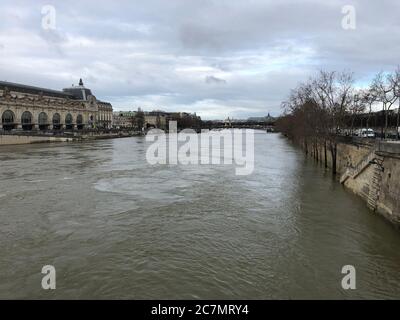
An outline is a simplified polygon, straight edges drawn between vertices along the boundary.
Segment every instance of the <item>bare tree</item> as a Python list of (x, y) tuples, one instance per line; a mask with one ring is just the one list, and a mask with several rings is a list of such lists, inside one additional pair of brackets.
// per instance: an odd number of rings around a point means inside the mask
[(337, 136), (342, 130), (344, 120), (349, 109), (354, 101), (353, 74), (348, 72), (338, 73), (334, 72), (320, 71), (317, 77), (309, 79), (307, 83), (300, 84), (296, 89), (292, 90), (288, 99), (283, 105), (287, 114), (285, 121), (280, 121), (283, 127), (292, 125), (294, 128), (286, 128), (288, 135), (295, 136), (296, 140), (301, 137), (307, 154), (310, 146), (312, 155), (318, 160), (322, 159), (320, 148), (323, 144), (325, 166), (327, 166), (327, 147), (330, 150), (332, 162), (332, 170), (335, 175), (336, 171), (337, 145)]
[(328, 116), (327, 129), (327, 138), (332, 160), (332, 170), (334, 174), (336, 174), (337, 160), (337, 136), (342, 132), (344, 124), (344, 120), (348, 109), (352, 102), (354, 89), (353, 86), (354, 81), (353, 74), (345, 71), (341, 73), (321, 71), (320, 72), (316, 82), (319, 86), (319, 90), (321, 90), (322, 100), (325, 104), (326, 112)]
[[(400, 66), (398, 66), (394, 73), (389, 78), (392, 84), (394, 92), (394, 97), (395, 95), (396, 99), (400, 101)], [(396, 132), (397, 139), (400, 139), (400, 133), (399, 129), (400, 121), (400, 102), (399, 105), (397, 112)]]
[(389, 111), (398, 98), (399, 94), (400, 74), (398, 69), (392, 74), (384, 74), (383, 72), (379, 72), (374, 78), (371, 86), (371, 90), (376, 97), (376, 100), (382, 104), (382, 110), (384, 118), (384, 124), (381, 128), (381, 135), (382, 139), (386, 139), (387, 137), (388, 121)]
[(376, 101), (377, 97), (375, 92), (369, 88), (368, 90), (364, 90), (360, 92), (362, 102), (364, 103), (367, 108), (368, 106), (368, 115), (366, 123), (366, 127), (369, 128), (369, 122), (371, 117), (372, 111), (372, 106)]
[(139, 131), (142, 131), (145, 123), (145, 115), (143, 111), (139, 108), (134, 117), (134, 120), (135, 124)]
[(357, 118), (365, 111), (366, 107), (363, 97), (363, 93), (360, 89), (360, 91), (355, 92), (353, 96), (353, 100), (349, 107), (349, 111), (351, 119), (350, 133), (353, 134), (354, 127), (354, 123), (356, 119)]

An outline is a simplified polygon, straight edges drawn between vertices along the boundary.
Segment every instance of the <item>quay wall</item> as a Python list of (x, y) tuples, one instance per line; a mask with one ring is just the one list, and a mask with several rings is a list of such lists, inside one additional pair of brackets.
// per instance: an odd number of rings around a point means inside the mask
[(28, 136), (20, 135), (22, 136), (14, 135), (0, 135), (0, 146), (3, 145), (10, 145), (29, 144), (36, 143), (57, 142), (66, 142), (74, 140), (72, 138), (56, 137), (34, 136)]
[(0, 146), (5, 145), (15, 145), (26, 144), (39, 143), (60, 142), (83, 141), (103, 139), (108, 139), (128, 137), (143, 135), (139, 132), (130, 131), (132, 132), (120, 131), (122, 132), (99, 133), (95, 132), (77, 133), (76, 132), (68, 135), (52, 136), (41, 135), (15, 134), (9, 134), (11, 135), (4, 134), (0, 134)]
[[(380, 214), (400, 228), (400, 142), (362, 139), (352, 139), (352, 141), (339, 142), (337, 145), (337, 178), (340, 179), (346, 174), (346, 170), (356, 168), (363, 160), (366, 164), (365, 168), (355, 177), (346, 179), (343, 184), (345, 187), (362, 198), (368, 204), (373, 193), (377, 191), (377, 198), (371, 210)], [(364, 160), (373, 152), (375, 157), (381, 159), (381, 164), (371, 163)], [(328, 149), (327, 156), (327, 164), (328, 168), (332, 168), (332, 159), (331, 154)], [(320, 153), (319, 157), (320, 161), (324, 162), (324, 150), (322, 145), (319, 146)], [(377, 172), (379, 172), (379, 179), (376, 179)]]

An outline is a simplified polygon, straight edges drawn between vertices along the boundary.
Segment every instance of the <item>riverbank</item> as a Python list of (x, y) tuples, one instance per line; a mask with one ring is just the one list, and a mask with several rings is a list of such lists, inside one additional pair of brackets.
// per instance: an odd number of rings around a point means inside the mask
[(32, 134), (26, 133), (0, 134), (0, 146), (7, 145), (15, 145), (28, 144), (41, 143), (62, 142), (85, 141), (90, 140), (109, 139), (129, 137), (138, 136), (142, 134), (140, 132), (132, 131), (101, 132), (95, 131), (90, 131), (88, 132), (69, 132), (58, 134), (34, 133)]
[[(348, 189), (362, 198), (373, 212), (379, 213), (400, 229), (400, 143), (396, 141), (384, 141), (372, 139), (348, 138), (343, 138), (337, 143), (336, 166), (337, 176), (340, 182)], [(324, 162), (325, 158), (323, 145), (319, 145), (319, 161)], [(332, 169), (332, 156), (330, 152), (326, 152), (327, 167)], [(308, 152), (309, 155), (315, 157), (314, 152)]]

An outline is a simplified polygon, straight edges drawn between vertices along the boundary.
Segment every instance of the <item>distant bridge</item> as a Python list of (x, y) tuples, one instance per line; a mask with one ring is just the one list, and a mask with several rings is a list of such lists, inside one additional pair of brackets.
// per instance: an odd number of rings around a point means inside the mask
[(211, 125), (209, 125), (210, 129), (234, 128), (243, 129), (248, 129), (265, 130), (270, 132), (275, 131), (275, 122), (267, 122), (245, 121), (236, 121), (232, 122), (226, 121), (221, 121), (219, 122), (214, 122), (213, 121)]

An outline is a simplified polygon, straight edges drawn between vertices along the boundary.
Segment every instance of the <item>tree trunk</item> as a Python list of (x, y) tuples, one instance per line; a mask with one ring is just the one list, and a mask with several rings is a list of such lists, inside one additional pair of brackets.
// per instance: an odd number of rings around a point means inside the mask
[(387, 136), (388, 122), (388, 117), (389, 113), (387, 109), (385, 112), (385, 126), (384, 137), (386, 140)]
[(308, 153), (308, 148), (307, 139), (305, 139), (304, 142), (305, 148), (305, 152), (307, 156), (309, 152)]
[(385, 137), (384, 128), (385, 112), (385, 106), (382, 111), (383, 111), (382, 117), (383, 117), (381, 125), (381, 139), (382, 141)]
[(330, 148), (331, 152), (332, 160), (332, 174), (335, 175), (336, 175), (337, 171), (337, 167), (336, 169), (337, 163), (337, 146), (336, 142), (334, 143), (331, 142)]
[(399, 140), (400, 138), (399, 126), (400, 124), (400, 107), (399, 105), (397, 116), (397, 130), (396, 135), (397, 133), (397, 140)]

